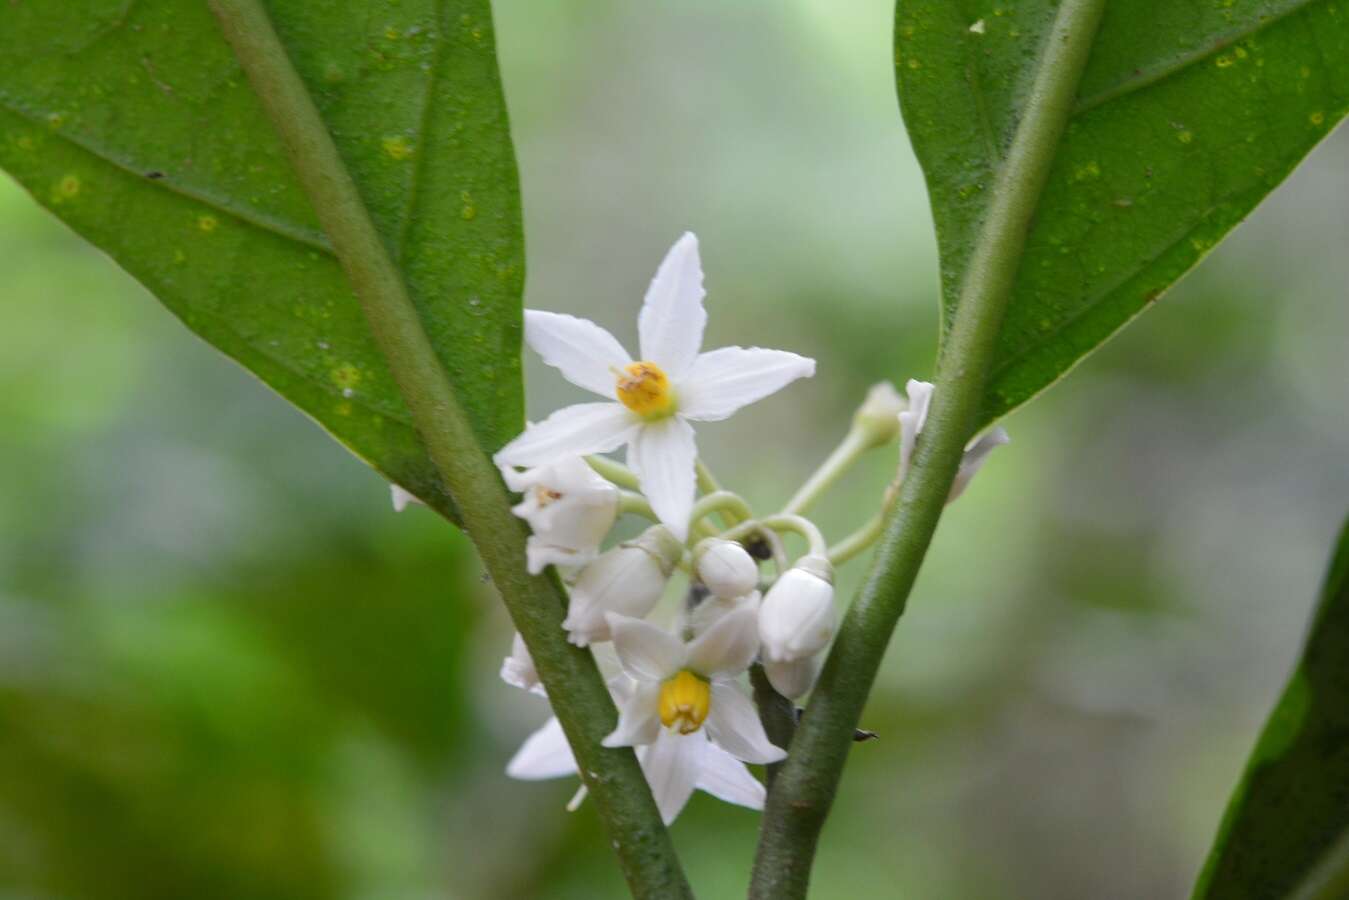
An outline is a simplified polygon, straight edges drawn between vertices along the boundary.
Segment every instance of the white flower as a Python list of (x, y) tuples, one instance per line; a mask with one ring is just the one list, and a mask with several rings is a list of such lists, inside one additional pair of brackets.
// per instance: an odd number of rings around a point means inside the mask
[(599, 545), (618, 516), (619, 492), (615, 486), (600, 476), (580, 457), (567, 457), (558, 462), (534, 467), (522, 472), (510, 467), (502, 468), (502, 474), (510, 490), (523, 494), (522, 502), (512, 508), (514, 514), (528, 522), (533, 532), (527, 542), (527, 564), (530, 574), (537, 574), (550, 564), (575, 566), (589, 562), (597, 553)]
[(757, 617), (761, 599), (761, 593), (756, 590), (735, 598), (726, 598), (710, 595), (697, 605), (687, 616), (687, 625), (694, 636), (699, 636), (726, 615), (741, 609), (749, 609)]
[[(905, 386), (909, 401), (908, 409), (898, 414), (900, 426), (900, 464), (895, 484), (902, 482), (910, 466), (917, 439), (924, 426), (934, 388), (934, 384), (910, 379)], [(995, 447), (1009, 443), (1010, 439), (1005, 429), (999, 426), (990, 430), (967, 445), (946, 503), (950, 503), (959, 497)]]
[(763, 600), (759, 614), (759, 633), (764, 661), (779, 663), (794, 662), (813, 656), (825, 648), (833, 636), (835, 628), (833, 573), (828, 560), (821, 556), (809, 555), (802, 558), (770, 587)]
[(422, 501), (414, 495), (397, 484), (390, 484), (391, 496), (391, 500), (394, 511), (400, 513), (406, 509), (410, 504), (416, 504), (421, 505)]
[(726, 599), (735, 599), (748, 594), (757, 588), (759, 575), (758, 564), (739, 543), (718, 538), (710, 538), (702, 541), (695, 547), (693, 555), (697, 576), (715, 596)]
[(634, 540), (622, 544), (606, 552), (584, 568), (571, 589), (567, 615), (563, 623), (571, 642), (581, 647), (610, 639), (610, 628), (606, 615), (614, 612), (636, 617), (644, 617), (653, 609), (662, 596), (667, 581), (683, 552), (683, 545), (663, 525), (654, 525)]
[(809, 692), (817, 679), (823, 663), (823, 654), (817, 654), (790, 661), (779, 661), (764, 660), (762, 665), (766, 676), (773, 687), (779, 694), (790, 699), (798, 699)]
[(521, 635), (517, 632), (514, 636), (512, 646), (512, 653), (503, 659), (500, 674), (501, 679), (509, 685), (534, 693), (546, 695), (533, 661)]
[(618, 727), (602, 741), (608, 747), (652, 745), (666, 729), (690, 736), (704, 728), (710, 741), (739, 760), (750, 763), (773, 763), (785, 758), (785, 752), (769, 742), (751, 701), (735, 683), (735, 678), (747, 669), (757, 654), (758, 644), (755, 616), (751, 609), (741, 609), (724, 616), (690, 644), (646, 622), (618, 615), (609, 615), (615, 649), (624, 672), (636, 683), (630, 696), (621, 701)]
[(559, 456), (609, 452), (627, 444), (629, 465), (635, 470), (654, 511), (682, 542), (686, 537), (695, 490), (696, 445), (691, 421), (722, 421), (740, 408), (772, 394), (794, 380), (814, 374), (814, 361), (788, 352), (756, 348), (727, 347), (700, 354), (705, 323), (703, 279), (696, 236), (687, 232), (677, 241), (662, 262), (647, 291), (639, 317), (640, 359), (635, 361), (612, 335), (592, 322), (571, 316), (534, 310), (525, 312), (525, 340), (568, 380), (609, 400), (565, 407), (523, 433), (495, 455), (498, 465), (530, 466), (550, 462)]
[[(765, 790), (742, 763), (707, 739), (705, 731), (684, 735), (672, 730), (663, 730), (652, 744), (636, 748), (636, 754), (665, 824), (669, 826), (680, 813), (694, 790), (701, 790), (727, 802), (758, 810), (763, 809)], [(554, 716), (527, 738), (505, 769), (510, 777), (525, 780), (540, 780), (579, 774), (575, 759), (558, 720)]]

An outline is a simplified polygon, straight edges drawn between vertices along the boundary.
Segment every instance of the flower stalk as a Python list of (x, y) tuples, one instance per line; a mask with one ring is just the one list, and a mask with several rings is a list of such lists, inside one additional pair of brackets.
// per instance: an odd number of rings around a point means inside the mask
[(931, 412), (865, 585), (847, 613), (768, 799), (750, 889), (751, 900), (800, 900), (805, 897), (814, 856), (865, 701), (950, 493), (984, 397), (985, 385), (1031, 221), (1055, 157), (1056, 146), (1067, 123), (1105, 5), (1105, 0), (1063, 0), (1040, 52), (1025, 108), (991, 192), (991, 202), (961, 281), (956, 313), (939, 361)]

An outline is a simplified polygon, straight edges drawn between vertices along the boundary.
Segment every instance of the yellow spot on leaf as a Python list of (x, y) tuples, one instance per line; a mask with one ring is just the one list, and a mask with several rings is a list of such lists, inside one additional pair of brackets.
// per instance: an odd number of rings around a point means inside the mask
[(387, 156), (395, 160), (405, 160), (414, 154), (414, 146), (404, 135), (391, 135), (382, 138), (382, 147)]
[(1188, 144), (1192, 142), (1194, 137), (1193, 133), (1187, 130), (1180, 132), (1177, 137), (1180, 142), (1184, 144)]
[(1323, 124), (1324, 120), (1324, 113), (1321, 111), (1315, 111), (1309, 115), (1309, 121), (1314, 125), (1319, 126)]
[(216, 217), (208, 214), (199, 215), (196, 221), (197, 228), (204, 233), (210, 233), (216, 230), (219, 223)]
[(331, 370), (330, 377), (336, 386), (343, 388), (355, 388), (361, 381), (363, 376), (360, 370), (355, 366), (349, 363), (344, 363)]
[(1231, 66), (1234, 64), (1234, 60), (1230, 57), (1226, 55), (1219, 55), (1215, 61), (1218, 68), (1226, 68)]

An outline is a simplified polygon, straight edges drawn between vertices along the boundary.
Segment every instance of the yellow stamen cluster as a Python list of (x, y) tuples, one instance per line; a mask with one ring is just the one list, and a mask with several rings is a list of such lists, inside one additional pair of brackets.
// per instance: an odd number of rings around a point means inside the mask
[(710, 685), (708, 681), (687, 670), (682, 670), (662, 684), (659, 699), (659, 713), (662, 724), (667, 727), (675, 728), (682, 734), (688, 734), (698, 730), (708, 715), (710, 704)]
[(676, 398), (667, 376), (660, 367), (650, 362), (641, 361), (628, 364), (621, 370), (615, 369), (617, 377), (616, 396), (628, 409), (645, 418), (660, 418), (674, 412)]

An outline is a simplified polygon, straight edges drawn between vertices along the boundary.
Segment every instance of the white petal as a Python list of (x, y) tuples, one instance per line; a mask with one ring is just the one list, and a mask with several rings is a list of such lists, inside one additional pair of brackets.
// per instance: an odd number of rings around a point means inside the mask
[(602, 744), (606, 747), (639, 746), (652, 743), (658, 737), (661, 727), (658, 702), (661, 686), (656, 683), (643, 681), (635, 685), (631, 694), (619, 703), (619, 720), (614, 730), (602, 740)]
[(676, 636), (640, 619), (611, 613), (606, 616), (614, 648), (624, 672), (640, 682), (657, 684), (671, 677), (684, 666), (686, 657), (685, 645)]
[(908, 471), (917, 438), (924, 426), (934, 387), (931, 383), (911, 379), (905, 384), (909, 403), (908, 409), (898, 415), (900, 426), (900, 461), (898, 477), (901, 481)]
[(748, 669), (759, 651), (758, 614), (754, 608), (742, 607), (723, 616), (689, 645), (687, 664), (689, 669), (710, 679), (733, 677)]
[(506, 773), (510, 777), (523, 780), (540, 780), (579, 774), (577, 764), (557, 718), (553, 717), (527, 738), (507, 766)]
[(697, 237), (687, 231), (673, 246), (662, 262), (646, 293), (639, 317), (640, 348), (643, 359), (658, 364), (670, 378), (677, 378), (687, 371), (698, 355), (707, 318), (703, 303), (703, 275), (699, 258)]
[(566, 379), (576, 385), (609, 398), (616, 396), (616, 376), (612, 368), (621, 369), (633, 360), (609, 332), (592, 322), (569, 315), (533, 310), (525, 310), (525, 339), (547, 364), (557, 368)]
[(396, 484), (391, 484), (391, 500), (393, 508), (395, 512), (402, 512), (411, 504), (421, 504), (422, 501), (410, 492)]
[(696, 487), (695, 463), (697, 452), (693, 427), (677, 415), (643, 425), (629, 444), (628, 462), (639, 478), (643, 492), (663, 524), (682, 542), (687, 536)]
[(765, 673), (774, 689), (785, 697), (792, 699), (799, 699), (808, 693), (813, 687), (822, 667), (823, 654), (816, 655), (784, 662), (765, 660), (763, 664)]
[(716, 682), (711, 685), (711, 699), (708, 716), (704, 724), (712, 741), (736, 758), (749, 763), (765, 764), (779, 761), (787, 756), (785, 751), (771, 744), (750, 700), (736, 685), (726, 682)]
[(750, 772), (745, 765), (711, 742), (703, 740), (695, 784), (696, 788), (727, 802), (758, 810), (763, 808), (766, 792), (764, 787)]
[(993, 449), (1010, 442), (1010, 438), (1003, 427), (995, 427), (972, 443), (965, 451), (952, 487), (947, 499), (947, 503), (952, 502), (962, 494), (974, 476), (984, 464)]
[(704, 735), (697, 733), (682, 735), (672, 730), (662, 729), (655, 741), (642, 750), (639, 760), (665, 825), (670, 825), (682, 810), (694, 791), (702, 755), (700, 746), (708, 743)]
[(556, 411), (542, 422), (529, 427), (496, 454), (494, 460), (498, 466), (533, 466), (555, 461), (562, 456), (609, 452), (630, 441), (640, 427), (641, 421), (618, 402), (609, 403), (597, 402), (568, 406)]
[(815, 361), (790, 352), (757, 348), (744, 348), (732, 346), (718, 349), (698, 356), (688, 373), (677, 385), (680, 413), (696, 421), (715, 421), (727, 418), (737, 410), (772, 394), (799, 378), (813, 376), (815, 369)]

